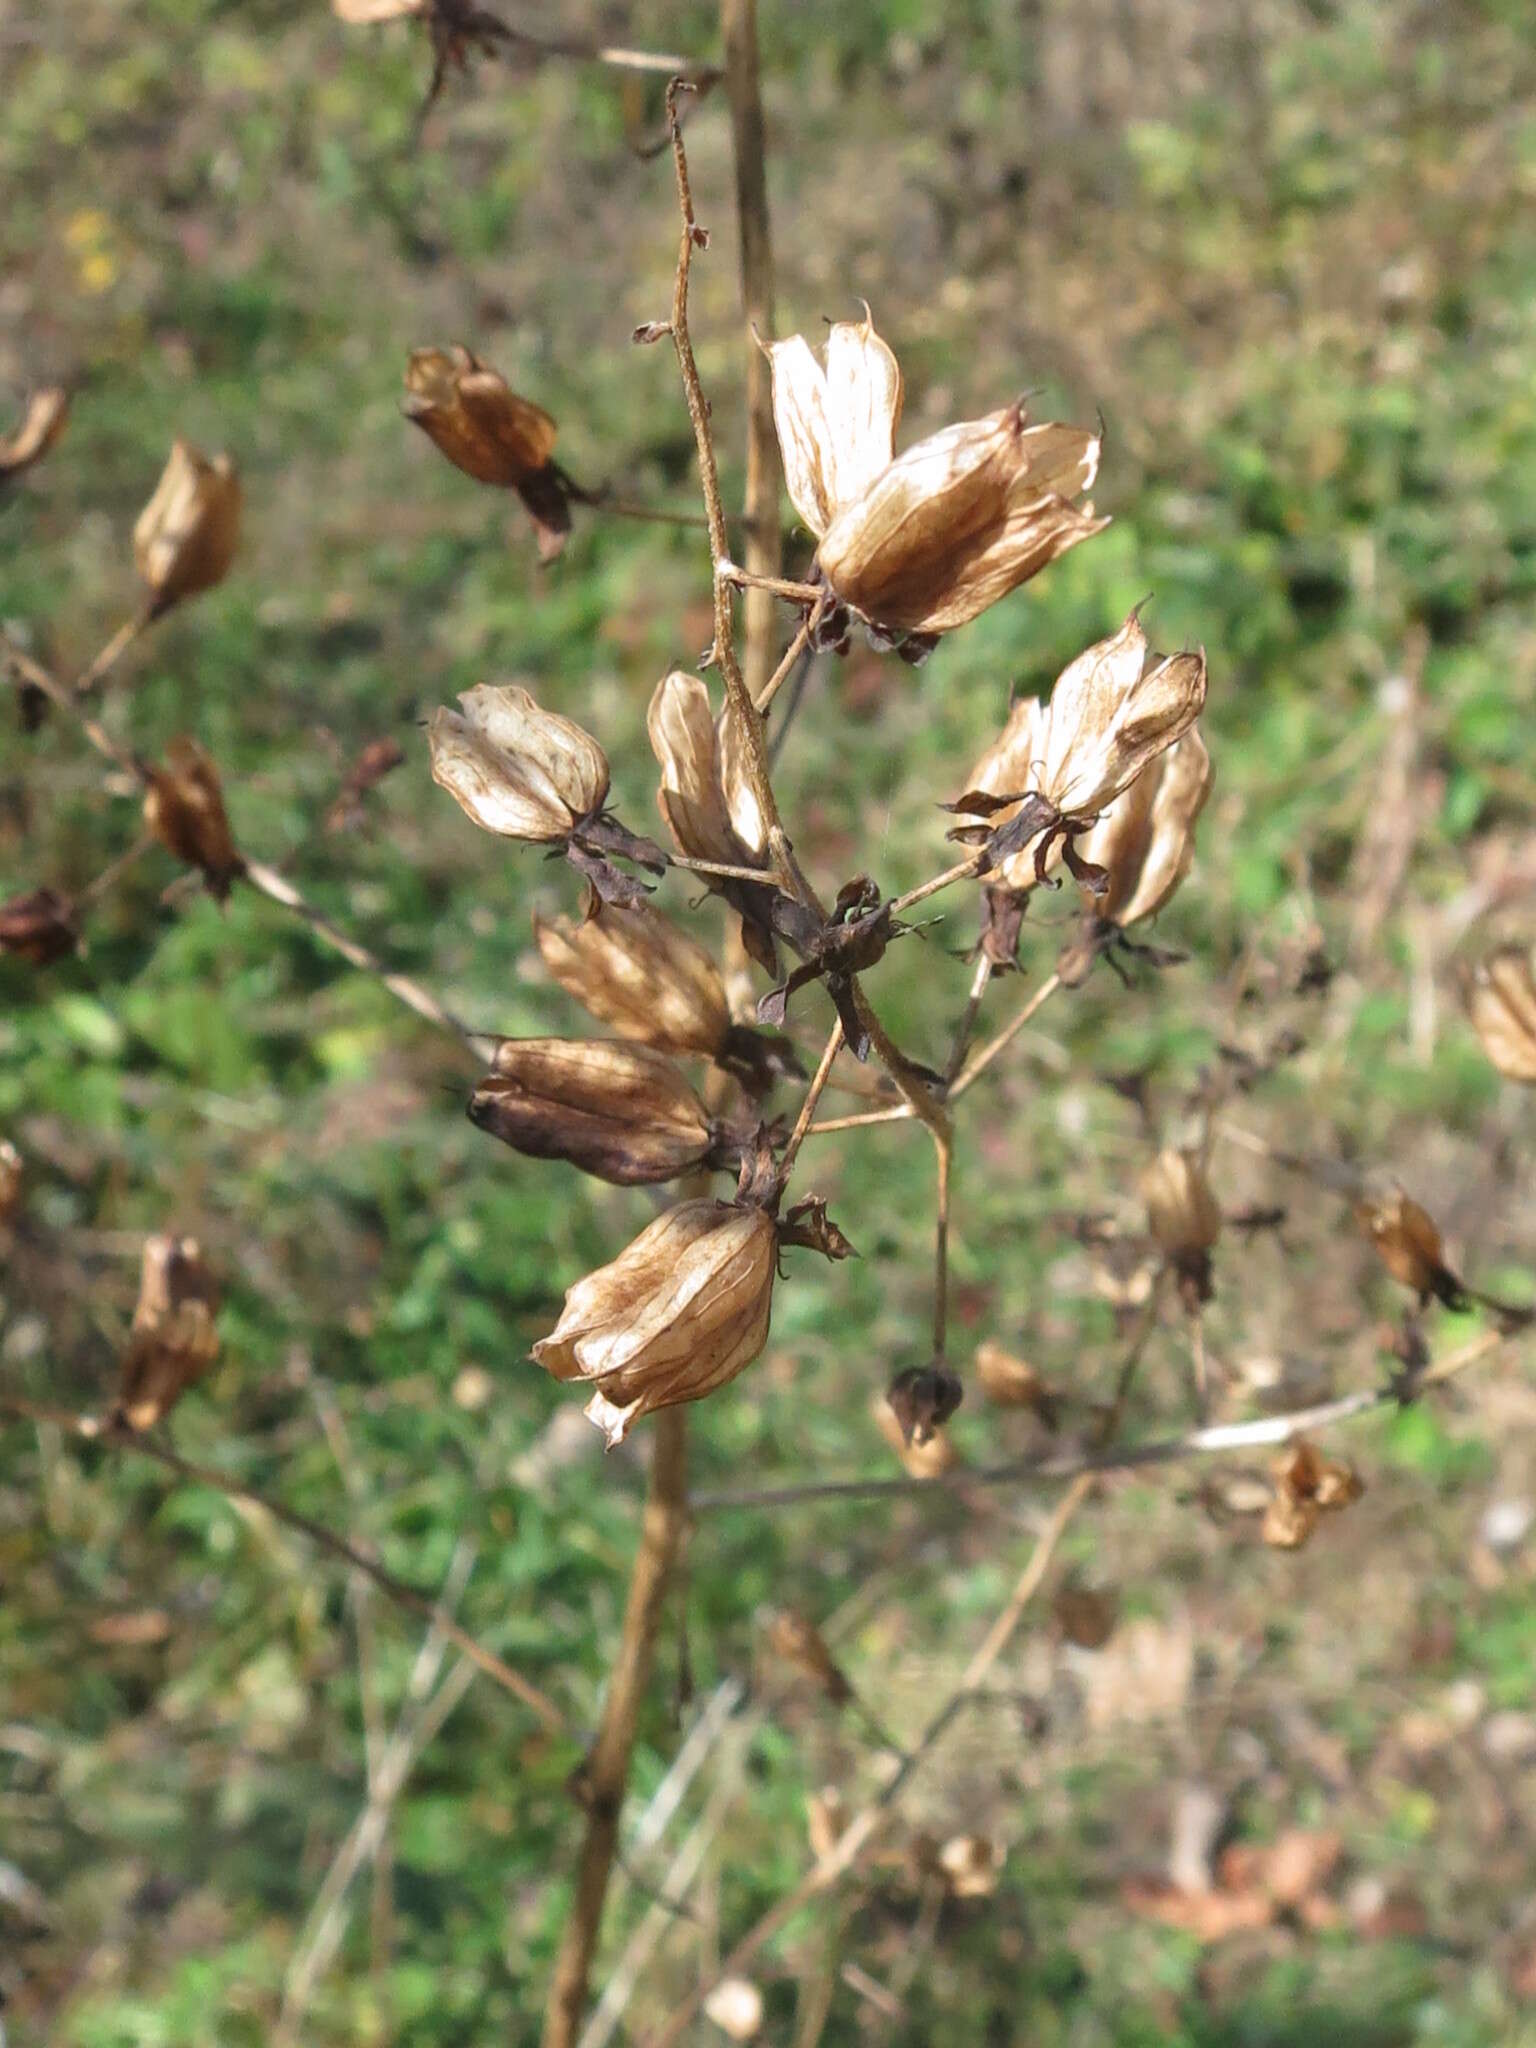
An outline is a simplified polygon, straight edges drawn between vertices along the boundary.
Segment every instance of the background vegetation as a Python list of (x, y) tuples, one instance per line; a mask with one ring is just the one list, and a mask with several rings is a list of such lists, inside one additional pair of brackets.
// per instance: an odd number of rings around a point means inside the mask
[[(1536, 653), (1536, 39), (1519, 0), (1141, 0), (872, 0), (839, 9), (764, 0), (780, 323), (809, 331), (866, 297), (907, 368), (911, 434), (1017, 392), (1108, 427), (1100, 505), (1116, 524), (909, 672), (863, 652), (817, 673), (783, 783), (809, 870), (910, 886), (943, 861), (940, 813), (1017, 688), (1035, 689), (1149, 591), (1159, 640), (1208, 647), (1216, 782), (1197, 872), (1157, 933), (1191, 958), (1127, 992), (1103, 969), (971, 1097), (953, 1257), (962, 1330), (1006, 1342), (1083, 1399), (1113, 1388), (1128, 1260), (1080, 1242), (1087, 1213), (1134, 1231), (1147, 1128), (1115, 1078), (1137, 1071), (1165, 1128), (1222, 1047), (1303, 1043), (1232, 1115), (1280, 1143), (1389, 1164), (1440, 1219), (1464, 1268), (1523, 1299), (1533, 1236), (1530, 1105), (1494, 1077), (1454, 1008), (1455, 962), (1530, 913)], [(195, 729), (224, 769), (236, 833), (487, 1031), (580, 1028), (531, 955), (529, 911), (569, 906), (567, 880), (480, 837), (430, 785), (419, 717), (479, 680), (523, 678), (609, 744), (623, 813), (643, 829), (655, 786), (642, 709), (658, 676), (709, 638), (707, 566), (697, 535), (588, 520), (546, 573), (513, 506), (451, 471), (397, 414), (408, 347), (462, 337), (556, 415), (574, 473), (692, 511), (692, 447), (670, 356), (626, 338), (667, 306), (676, 236), (667, 165), (630, 153), (660, 94), (570, 65), (490, 67), (451, 90), (411, 150), (426, 53), (409, 31), (346, 32), (317, 0), (164, 0), (46, 11), (0, 4), (0, 383), (78, 380), (68, 438), (0, 512), (0, 614), (70, 673), (134, 602), (128, 532), (175, 431), (239, 459), (248, 535), (236, 573), (132, 654), (112, 715), (146, 751)], [(998, 1893), (926, 1923), (910, 1876), (880, 1869), (849, 1898), (840, 1952), (902, 1988), (895, 2018), (837, 1979), (827, 2040), (1474, 2046), (1536, 2039), (1531, 1390), (1518, 1361), (1351, 1437), (1371, 1491), (1294, 1557), (1202, 1511), (1195, 1474), (1116, 1484), (1065, 1547), (1071, 1572), (1118, 1595), (1117, 1630), (1092, 1654), (1042, 1623), (913, 1800), (935, 1835), (984, 1826), (1008, 1845)], [(0, 1374), (34, 1396), (91, 1408), (108, 1392), (145, 1230), (194, 1230), (227, 1282), (223, 1365), (175, 1416), (177, 1445), (368, 1541), (400, 1575), (430, 1586), (473, 1557), (460, 1615), (589, 1725), (617, 1625), (642, 1482), (638, 1444), (604, 1461), (572, 1402), (525, 1361), (569, 1282), (631, 1235), (646, 1202), (503, 1152), (465, 1122), (455, 1052), (256, 896), (190, 897), (154, 854), (96, 912), (87, 957), (41, 976), (0, 963), (0, 1123), (30, 1162), (28, 1223), (0, 1280)], [(418, 1638), (267, 1519), (141, 1463), (0, 1432), (0, 1980), (12, 2041), (141, 2048), (266, 2042), (318, 1885), (364, 1799), (364, 1730), (406, 1696)], [(732, 1675), (767, 1688), (695, 1904), (650, 1962), (626, 2019), (637, 2031), (804, 1866), (806, 1792), (871, 1778), (858, 1726), (759, 1663), (754, 1616), (766, 1600), (841, 1619), (839, 1653), (897, 1730), (916, 1725), (1009, 1582), (1046, 1497), (1002, 1492), (702, 1514), (637, 1767), (643, 1801), (675, 1752), (684, 1664), (701, 1699)], [(576, 1756), (477, 1683), (426, 1749), (392, 1815), (388, 1888), (368, 1878), (302, 2027), (306, 2044), (530, 2040), (563, 1906)], [(900, 1125), (818, 1153), (815, 1179), (865, 1256), (784, 1285), (766, 1359), (696, 1416), (695, 1483), (703, 1489), (886, 1470), (868, 1401), (926, 1342), (930, 1152)], [(1288, 1202), (1280, 1237), (1224, 1246), (1208, 1334), (1231, 1414), (1371, 1381), (1393, 1290), (1324, 1196), (1225, 1146), (1216, 1173), (1226, 1203)], [(1210, 1948), (1130, 1913), (1121, 1883), (1164, 1864), (1177, 1782), (1213, 1786), (1245, 1840), (1328, 1821), (1346, 1842), (1335, 1928), (1279, 1926)], [(137, 829), (75, 734), (57, 721), (0, 747), (0, 886), (83, 885)], [(717, 236), (696, 270), (695, 337), (737, 496), (741, 360), (725, 111), (716, 97), (689, 124), (698, 208)], [(904, 1045), (938, 1047), (962, 997), (970, 912), (946, 896), (946, 923), (892, 951), (874, 986)], [(386, 732), (407, 751), (357, 834), (320, 831), (346, 761)], [(713, 47), (708, 7), (657, 3), (580, 21), (690, 52)], [(798, 1926), (763, 1976), (775, 2041), (821, 1965), (826, 1922)], [(1181, 1412), (1185, 1343), (1175, 1318), (1148, 1358), (1138, 1421)], [(1032, 1441), (972, 1396), (953, 1434), (977, 1458)], [(1050, 966), (1070, 912), (1051, 901), (1025, 931), (1026, 973)], [(614, 1947), (647, 1902), (621, 1877)]]

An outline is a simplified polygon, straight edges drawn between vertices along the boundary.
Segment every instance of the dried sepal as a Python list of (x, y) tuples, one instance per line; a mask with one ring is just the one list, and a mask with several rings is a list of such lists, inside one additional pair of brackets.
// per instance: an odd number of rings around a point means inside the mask
[(571, 522), (567, 484), (552, 459), (557, 436), (556, 423), (544, 409), (514, 393), (503, 377), (459, 343), (447, 350), (431, 346), (412, 351), (405, 374), (404, 415), (422, 429), (453, 465), (479, 482), (516, 491), (534, 524), (541, 559), (550, 560), (562, 550)]
[(42, 968), (80, 951), (80, 939), (71, 902), (54, 889), (44, 887), (18, 894), (0, 903), (0, 950)]
[(843, 1231), (827, 1213), (828, 1205), (824, 1197), (810, 1196), (792, 1205), (779, 1223), (778, 1232), (781, 1246), (793, 1246), (813, 1250), (833, 1263), (860, 1256)]
[(1198, 1151), (1165, 1146), (1142, 1173), (1140, 1188), (1151, 1236), (1159, 1251), (1177, 1276), (1191, 1308), (1211, 1297), (1211, 1254), (1221, 1234), (1222, 1214), (1207, 1177), (1205, 1162)]
[(232, 564), (240, 536), (242, 493), (236, 468), (227, 452), (209, 458), (178, 436), (155, 490), (136, 521), (133, 543), (137, 569), (150, 594), (150, 617), (158, 617), (177, 603), (221, 583)]
[(656, 1218), (615, 1260), (568, 1288), (563, 1313), (551, 1334), (533, 1347), (533, 1358), (557, 1379), (585, 1381), (593, 1390), (585, 1412), (612, 1445), (621, 1442), (637, 1418), (661, 1408), (702, 1398), (728, 1382), (757, 1357), (767, 1339), (778, 1247), (774, 1221), (761, 1209), (693, 1199)]
[(1266, 1506), (1261, 1527), (1262, 1539), (1272, 1547), (1291, 1549), (1300, 1548), (1312, 1534), (1322, 1513), (1341, 1510), (1360, 1498), (1365, 1488), (1357, 1469), (1348, 1462), (1327, 1459), (1310, 1441), (1300, 1437), (1287, 1444), (1272, 1464), (1273, 1495)]
[(211, 894), (222, 903), (245, 864), (233, 841), (218, 771), (210, 755), (196, 740), (185, 736), (172, 740), (166, 751), (165, 766), (150, 770), (143, 807), (144, 826), (173, 856), (201, 872)]
[(21, 421), (12, 435), (0, 441), (0, 482), (16, 477), (39, 462), (59, 440), (66, 427), (70, 406), (69, 394), (62, 386), (45, 386), (30, 392)]
[(142, 1261), (140, 1293), (121, 1366), (119, 1387), (111, 1418), (113, 1425), (136, 1431), (147, 1430), (168, 1413), (185, 1391), (200, 1380), (218, 1357), (219, 1343), (216, 1321), (220, 1293), (195, 1238), (157, 1234), (146, 1241)]
[(832, 912), (823, 924), (810, 917), (795, 923), (792, 940), (803, 957), (801, 965), (758, 1001), (757, 1012), (760, 1022), (776, 1026), (784, 1024), (789, 998), (802, 987), (823, 979), (840, 1018), (848, 1049), (859, 1062), (867, 1060), (871, 1042), (854, 994), (853, 976), (879, 963), (891, 938), (908, 928), (894, 922), (889, 901), (882, 900), (877, 884), (868, 876), (857, 876), (839, 890)]
[(1468, 1016), (1490, 1062), (1503, 1077), (1524, 1084), (1536, 1083), (1536, 978), (1528, 949), (1508, 946), (1474, 966), (1466, 984), (1465, 997)]
[(906, 1445), (921, 1448), (939, 1432), (962, 1403), (964, 1388), (957, 1375), (940, 1360), (926, 1366), (905, 1369), (892, 1380), (886, 1392), (886, 1404), (896, 1420)]
[(739, 1147), (714, 1120), (680, 1070), (666, 1055), (648, 1046), (611, 1041), (547, 1038), (500, 1041), (490, 1071), (474, 1090), (467, 1108), (471, 1121), (513, 1148), (532, 1157), (563, 1159), (596, 1176), (620, 1185), (660, 1183), (711, 1166), (734, 1167)]
[(820, 1633), (806, 1617), (791, 1608), (777, 1608), (767, 1616), (764, 1629), (765, 1642), (771, 1653), (809, 1679), (835, 1704), (844, 1704), (853, 1697), (853, 1689)]
[(1416, 1294), (1422, 1304), (1434, 1298), (1454, 1308), (1465, 1304), (1463, 1285), (1445, 1262), (1442, 1235), (1430, 1214), (1398, 1188), (1378, 1197), (1364, 1196), (1353, 1206), (1356, 1221), (1390, 1275)]
[(1033, 1413), (1045, 1428), (1054, 1431), (1058, 1425), (1061, 1402), (1059, 1394), (1043, 1380), (1034, 1367), (993, 1340), (987, 1340), (977, 1347), (974, 1360), (976, 1375), (985, 1397), (996, 1406), (1023, 1409)]

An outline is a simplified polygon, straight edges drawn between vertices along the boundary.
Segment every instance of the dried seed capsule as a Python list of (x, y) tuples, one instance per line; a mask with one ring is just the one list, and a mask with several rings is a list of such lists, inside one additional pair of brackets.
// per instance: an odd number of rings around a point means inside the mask
[(871, 1413), (877, 1429), (911, 1478), (924, 1480), (935, 1479), (955, 1468), (961, 1462), (959, 1453), (946, 1428), (938, 1427), (922, 1442), (908, 1441), (900, 1421), (885, 1396), (877, 1395), (871, 1403)]
[(1005, 1849), (1001, 1843), (981, 1834), (954, 1835), (938, 1851), (936, 1860), (938, 1871), (951, 1895), (958, 1899), (989, 1897), (995, 1892), (1006, 1857)]
[(46, 887), (13, 896), (0, 904), (0, 950), (20, 957), (35, 966), (47, 966), (78, 951), (80, 942), (70, 902), (55, 891)]
[(41, 460), (61, 437), (67, 423), (70, 403), (67, 391), (62, 387), (50, 386), (37, 389), (30, 394), (22, 421), (13, 435), (0, 442), (0, 481), (17, 476)]
[(1353, 1214), (1389, 1273), (1424, 1302), (1434, 1297), (1454, 1306), (1463, 1296), (1459, 1281), (1445, 1264), (1440, 1231), (1428, 1212), (1398, 1189), (1379, 1199), (1366, 1198), (1357, 1203)]
[(502, 1040), (491, 1070), (471, 1095), (468, 1114), (474, 1123), (517, 1150), (534, 1157), (563, 1159), (598, 1177), (622, 1185), (664, 1182), (723, 1158), (726, 1142), (680, 1070), (663, 1054), (640, 1044), (556, 1039)]
[(790, 497), (820, 544), (817, 560), (835, 596), (883, 631), (927, 636), (953, 630), (1038, 572), (1053, 558), (1108, 524), (1068, 501), (1092, 485), (1100, 455), (1098, 437), (1060, 425), (1031, 427), (1021, 404), (944, 429), (895, 458), (894, 435), (902, 404), (902, 380), (895, 356), (877, 335), (867, 311), (863, 323), (836, 323), (829, 332), (823, 368), (802, 336), (770, 346), (775, 419)]
[(1078, 844), (1080, 859), (1105, 871), (1109, 883), (1094, 907), (1096, 916), (1123, 929), (1154, 915), (1165, 906), (1187, 874), (1194, 855), (1194, 827), (1209, 794), (1213, 777), (1209, 753), (1195, 725), (1143, 770)]
[(533, 1348), (533, 1357), (560, 1381), (583, 1380), (594, 1388), (585, 1412), (613, 1446), (622, 1440), (636, 1419), (657, 1409), (702, 1398), (733, 1378), (758, 1355), (767, 1339), (778, 1250), (774, 1223), (762, 1210), (705, 1200), (682, 1203), (654, 1221), (615, 1260), (570, 1287), (556, 1328)]
[(543, 960), (558, 983), (598, 1019), (628, 1039), (676, 1053), (712, 1056), (722, 1048), (732, 1025), (721, 975), (709, 954), (662, 913), (648, 907), (632, 910), (600, 904), (588, 919), (547, 922), (534, 916), (534, 932)]
[(1536, 1081), (1536, 979), (1528, 950), (1511, 946), (1494, 954), (1473, 969), (1466, 991), (1468, 1015), (1491, 1063), (1505, 1078), (1528, 1084)]
[(540, 556), (547, 561), (560, 553), (571, 525), (567, 482), (552, 461), (557, 432), (555, 421), (543, 409), (513, 392), (499, 373), (478, 360), (468, 349), (458, 344), (450, 349), (422, 348), (411, 353), (405, 375), (407, 394), (402, 410), (458, 469), (481, 482), (516, 491), (534, 525)]
[(1220, 1236), (1222, 1216), (1198, 1152), (1168, 1148), (1162, 1149), (1143, 1173), (1140, 1185), (1151, 1234), (1158, 1248), (1197, 1301), (1209, 1299), (1211, 1288), (1211, 1253)]
[(12, 1223), (20, 1208), (24, 1187), (24, 1169), (21, 1155), (14, 1144), (7, 1140), (0, 1140), (0, 1230)]
[(215, 1322), (218, 1305), (218, 1288), (194, 1238), (159, 1235), (149, 1238), (144, 1246), (140, 1293), (121, 1370), (119, 1389), (112, 1420), (135, 1431), (147, 1429), (169, 1412), (184, 1392), (202, 1378), (219, 1354), (219, 1339)]
[(581, 822), (601, 811), (609, 792), (609, 766), (602, 748), (579, 725), (544, 709), (520, 686), (479, 686), (459, 696), (460, 712), (443, 707), (434, 712), (428, 726), (433, 778), (479, 826), (503, 836), (538, 844), (562, 843)]
[(138, 570), (151, 595), (151, 616), (159, 616), (179, 602), (220, 583), (231, 566), (239, 540), (242, 500), (240, 481), (230, 456), (222, 453), (211, 459), (178, 437), (155, 490), (135, 524), (133, 543)]
[(957, 1375), (941, 1362), (924, 1367), (907, 1369), (893, 1379), (886, 1393), (887, 1404), (897, 1421), (906, 1444), (920, 1447), (928, 1443), (957, 1410), (963, 1398), (963, 1387)]
[(835, 1704), (843, 1704), (853, 1697), (853, 1688), (818, 1630), (804, 1616), (788, 1608), (774, 1610), (767, 1620), (765, 1639), (771, 1652), (809, 1679)]
[(1059, 1398), (1030, 1364), (989, 1339), (978, 1347), (974, 1361), (977, 1377), (987, 1399), (997, 1406), (1027, 1409), (1035, 1414), (1048, 1429), (1055, 1429), (1058, 1416)]
[[(713, 713), (707, 688), (698, 676), (674, 670), (659, 683), (648, 708), (647, 728), (662, 775), (657, 807), (680, 854), (726, 866), (760, 866), (764, 840), (761, 821), (739, 765), (739, 747), (734, 735), (727, 749)], [(727, 789), (727, 752), (736, 763)]]
[(232, 881), (243, 872), (244, 862), (233, 842), (218, 772), (210, 756), (194, 739), (182, 737), (172, 741), (166, 751), (166, 767), (152, 771), (143, 806), (144, 826), (177, 858), (202, 872), (210, 892), (220, 901), (227, 897)]

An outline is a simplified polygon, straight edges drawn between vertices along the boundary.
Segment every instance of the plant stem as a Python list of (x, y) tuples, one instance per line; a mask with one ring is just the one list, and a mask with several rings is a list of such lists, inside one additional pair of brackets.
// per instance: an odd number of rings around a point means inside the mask
[(949, 1092), (950, 1100), (960, 1096), (986, 1071), (1061, 985), (1059, 974), (1053, 972), (1032, 994), (1012, 1020), (962, 1067)]
[(687, 1428), (684, 1410), (669, 1407), (655, 1416), (652, 1466), (641, 1537), (632, 1572), (620, 1644), (612, 1667), (601, 1725), (581, 1773), (580, 1796), (588, 1814), (571, 1908), (565, 1924), (545, 2010), (542, 2048), (573, 2048), (585, 2009), (604, 1902), (617, 1847), (619, 1821), (640, 1712), (650, 1678), (659, 1623), (667, 1587), (684, 1538), (687, 1518)]
[(147, 628), (152, 621), (152, 612), (146, 607), (126, 620), (108, 640), (74, 684), (72, 693), (77, 702), (82, 700), (101, 683), (133, 643)]
[(212, 1467), (192, 1462), (153, 1436), (114, 1428), (95, 1417), (43, 1407), (9, 1394), (0, 1394), (0, 1411), (24, 1420), (48, 1423), (81, 1440), (97, 1442), (153, 1460), (188, 1480), (260, 1510), (361, 1574), (398, 1605), (428, 1621), (480, 1670), (532, 1711), (551, 1734), (567, 1733), (566, 1719), (554, 1702), (538, 1687), (473, 1637), (431, 1596), (394, 1576), (367, 1554), (328, 1527)]
[(835, 1017), (822, 1057), (809, 1085), (795, 1124), (780, 1161), (780, 1172), (786, 1177), (811, 1126), (812, 1116), (829, 1077), (837, 1054), (843, 1043), (842, 1019)]
[(935, 1274), (933, 1324), (933, 1356), (936, 1363), (946, 1358), (948, 1301), (948, 1248), (953, 1147), (952, 1134), (947, 1130), (933, 1132), (937, 1165), (937, 1181), (935, 1245)]

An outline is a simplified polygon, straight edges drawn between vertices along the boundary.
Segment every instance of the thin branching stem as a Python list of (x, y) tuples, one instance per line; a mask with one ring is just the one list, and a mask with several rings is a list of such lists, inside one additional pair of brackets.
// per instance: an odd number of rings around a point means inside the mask
[(1029, 997), (1015, 1016), (999, 1033), (969, 1059), (961, 1069), (949, 1092), (950, 1100), (963, 1095), (1000, 1056), (1037, 1013), (1044, 1004), (1062, 985), (1059, 974), (1053, 972)]
[(1239, 1423), (1217, 1424), (1176, 1437), (1123, 1446), (1100, 1445), (991, 1466), (965, 1466), (932, 1478), (876, 1477), (814, 1482), (766, 1488), (704, 1492), (693, 1497), (695, 1512), (753, 1509), (773, 1510), (819, 1501), (909, 1496), (928, 1490), (1045, 1483), (1080, 1475), (1133, 1471), (1210, 1456), (1229, 1456), (1283, 1445), (1299, 1436), (1311, 1436), (1366, 1414), (1401, 1405), (1406, 1396), (1451, 1381), (1514, 1340), (1515, 1333), (1489, 1330), (1430, 1366), (1406, 1388), (1398, 1384), (1356, 1391), (1309, 1407)]
[(102, 683), (132, 645), (147, 629), (154, 617), (152, 609), (146, 605), (120, 625), (75, 682), (72, 693), (77, 700), (81, 700)]
[(963, 1065), (974, 1029), (993, 971), (993, 962), (984, 951), (978, 955), (965, 1008), (959, 1022), (945, 1071), (946, 1083), (951, 1089)]
[(780, 1172), (787, 1175), (810, 1128), (815, 1109), (831, 1073), (834, 1062), (843, 1042), (843, 1029), (840, 1017), (835, 1018), (818, 1066), (809, 1085), (795, 1124), (780, 1160)]
[(1044, 1581), (1060, 1541), (1093, 1484), (1085, 1474), (1068, 1487), (1040, 1533), (1008, 1599), (953, 1690), (930, 1717), (888, 1782), (790, 1892), (783, 1895), (715, 1968), (705, 1975), (657, 2031), (647, 2038), (643, 2048), (677, 2048), (716, 1985), (725, 1977), (741, 1975), (765, 1946), (808, 1903), (837, 1884), (851, 1870), (960, 1713), (984, 1687), (987, 1676), (1012, 1639), (1024, 1615)]
[(936, 1159), (935, 1273), (933, 1315), (933, 1355), (936, 1362), (944, 1360), (947, 1352), (949, 1243), (953, 1141), (952, 1133), (947, 1129), (933, 1131)]
[(758, 590), (794, 603), (815, 606), (827, 597), (825, 586), (771, 575), (753, 573), (726, 558), (716, 563), (716, 577), (745, 591)]
[(820, 621), (825, 604), (824, 592), (801, 624), (777, 666), (761, 689), (754, 696), (759, 712), (766, 712), (775, 699), (780, 689), (793, 673), (798, 663), (807, 656), (810, 641)]
[(894, 899), (889, 906), (892, 914), (897, 915), (958, 882), (973, 876), (978, 872), (980, 856), (978, 855), (958, 863)]
[(431, 1595), (399, 1579), (353, 1543), (325, 1525), (217, 1469), (191, 1461), (155, 1437), (114, 1427), (100, 1418), (42, 1406), (8, 1393), (0, 1393), (0, 1411), (22, 1420), (51, 1425), (76, 1438), (147, 1458), (186, 1479), (258, 1510), (314, 1543), (322, 1551), (365, 1577), (396, 1604), (429, 1622), (481, 1671), (530, 1710), (553, 1735), (569, 1732), (566, 1717), (544, 1691), (470, 1634)]

